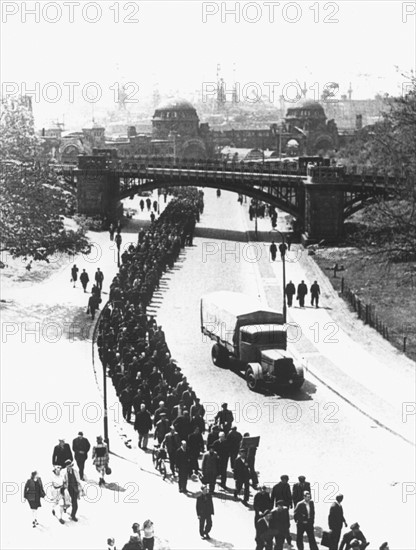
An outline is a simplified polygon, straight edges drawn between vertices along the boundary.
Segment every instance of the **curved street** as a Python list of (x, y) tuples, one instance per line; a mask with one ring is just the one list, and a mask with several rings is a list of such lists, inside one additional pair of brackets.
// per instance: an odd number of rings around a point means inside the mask
[[(2, 460), (3, 516), (2, 548), (98, 549), (104, 547), (107, 537), (115, 535), (118, 549), (127, 541), (131, 522), (153, 517), (162, 548), (192, 549), (218, 547), (246, 550), (254, 546), (253, 512), (231, 500), (231, 493), (215, 500), (216, 511), (211, 542), (201, 541), (198, 536), (194, 500), (178, 494), (177, 487), (155, 475), (149, 456), (138, 450), (134, 438), (131, 450), (126, 447), (119, 435), (121, 429), (130, 434), (133, 430), (121, 421), (112, 386), (109, 394), (112, 467), (111, 489), (96, 493), (96, 473), (90, 461), (86, 468), (88, 499), (80, 502), (80, 523), (61, 526), (50, 513), (50, 504), (44, 503), (41, 510), (41, 529), (32, 532), (28, 507), (22, 501), (19, 490), (33, 469), (38, 468), (45, 483), (49, 480), (52, 449), (61, 433), (70, 444), (79, 430), (83, 430), (92, 443), (102, 430), (100, 367), (94, 372), (91, 359), (92, 322), (85, 314), (86, 296), (69, 283), (70, 263), (63, 260), (49, 278), (26, 286), (22, 283), (5, 286), (2, 316), (2, 436), (3, 456)], [(291, 397), (250, 392), (243, 378), (231, 370), (218, 369), (211, 362), (211, 342), (201, 335), (199, 301), (203, 294), (216, 290), (232, 290), (276, 301), (281, 293), (279, 276), (270, 268), (266, 245), (259, 261), (253, 261), (252, 251), (245, 240), (221, 240), (221, 234), (237, 238), (247, 230), (244, 207), (240, 207), (235, 194), (225, 193), (218, 199), (213, 191), (205, 189), (205, 210), (200, 222), (193, 247), (186, 248), (173, 270), (164, 276), (151, 308), (162, 325), (172, 353), (211, 417), (225, 400), (233, 412), (240, 431), (261, 436), (256, 465), (262, 482), (272, 486), (285, 473), (293, 483), (303, 473), (311, 483), (317, 512), (315, 525), (318, 533), (326, 527), (329, 505), (340, 490), (345, 495), (344, 510), (348, 524), (358, 520), (373, 549), (388, 539), (393, 549), (412, 550), (416, 547), (411, 528), (414, 518), (414, 450), (404, 440), (377, 425), (307, 373), (303, 389)], [(97, 245), (89, 257), (77, 257), (75, 261), (80, 269), (87, 268), (91, 277), (98, 265), (105, 274), (104, 292), (117, 270), (114, 253), (107, 234), (93, 234)], [(136, 225), (133, 221), (123, 234), (123, 243), (136, 240)], [(342, 347), (332, 349), (331, 354), (344, 356), (349, 352)], [(199, 483), (193, 482), (189, 487), (193, 493), (199, 490)], [(179, 529), (184, 517), (188, 529)], [(288, 279), (295, 276), (288, 264)], [(228, 487), (234, 487), (234, 483), (229, 473)], [(298, 317), (302, 312), (296, 310), (292, 315)], [(308, 342), (301, 341), (308, 352)], [(377, 515), (371, 512), (376, 505)]]

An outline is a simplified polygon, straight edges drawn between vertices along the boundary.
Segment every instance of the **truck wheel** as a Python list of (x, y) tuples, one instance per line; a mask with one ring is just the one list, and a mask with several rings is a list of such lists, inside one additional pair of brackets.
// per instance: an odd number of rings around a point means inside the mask
[(222, 346), (218, 344), (214, 344), (211, 354), (212, 356), (212, 360), (214, 364), (215, 365), (219, 367), (226, 367), (228, 362), (228, 353), (226, 349)]
[(293, 389), (298, 390), (301, 388), (304, 383), (304, 378), (300, 378), (293, 382), (292, 387)]
[(255, 391), (257, 390), (260, 384), (260, 382), (256, 377), (255, 375), (252, 367), (248, 367), (247, 371), (246, 372), (246, 379), (247, 385), (250, 390)]

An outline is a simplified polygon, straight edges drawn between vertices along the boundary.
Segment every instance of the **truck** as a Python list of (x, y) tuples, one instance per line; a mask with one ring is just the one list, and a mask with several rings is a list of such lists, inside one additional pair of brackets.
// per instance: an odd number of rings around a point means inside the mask
[(256, 298), (235, 292), (223, 291), (218, 291), (207, 294), (201, 298), (200, 308), (201, 320), (201, 332), (215, 342), (211, 354), (214, 365), (224, 368), (229, 367), (231, 357), (236, 358), (241, 369), (245, 369), (245, 378), (249, 389), (256, 392), (263, 384), (277, 390), (298, 389), (304, 384), (304, 374), (303, 367), (287, 349), (287, 327), (284, 323), (282, 315), (263, 304)]

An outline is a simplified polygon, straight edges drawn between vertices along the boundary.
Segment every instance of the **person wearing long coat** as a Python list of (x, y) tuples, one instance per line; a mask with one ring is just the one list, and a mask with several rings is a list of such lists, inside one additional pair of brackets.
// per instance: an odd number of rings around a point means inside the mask
[(40, 506), (41, 508), (41, 498), (44, 498), (46, 496), (41, 479), (38, 475), (38, 471), (33, 471), (30, 478), (27, 481), (24, 488), (24, 497), (27, 501), (32, 511), (32, 522), (34, 528), (39, 524), (37, 518), (37, 511)]
[(178, 471), (178, 485), (180, 493), (187, 493), (187, 483), (189, 471), (189, 458), (188, 454), (187, 445), (185, 441), (181, 441), (181, 446), (176, 453), (176, 464)]
[(109, 454), (107, 446), (104, 442), (102, 436), (96, 437), (97, 443), (93, 448), (92, 459), (95, 466), (100, 475), (99, 485), (105, 485), (105, 477), (108, 466), (109, 460)]
[(219, 472), (218, 463), (219, 459), (217, 454), (212, 447), (209, 447), (208, 451), (204, 453), (202, 460), (202, 477), (203, 483), (209, 485), (209, 489), (210, 493), (214, 493), (216, 481)]
[(75, 263), (71, 269), (71, 281), (73, 282), (73, 286), (75, 289), (76, 282), (78, 278), (78, 272), (79, 270)]
[(307, 295), (308, 291), (307, 287), (303, 280), (302, 280), (297, 289), (297, 299), (299, 302), (299, 306), (303, 308), (304, 306), (305, 296)]
[(196, 504), (196, 508), (197, 516), (199, 520), (199, 530), (201, 538), (204, 539), (210, 538), (209, 536), (212, 526), (212, 515), (214, 515), (214, 509), (213, 505), (212, 496), (208, 493), (207, 486), (203, 485), (201, 488), (201, 494), (197, 498)]

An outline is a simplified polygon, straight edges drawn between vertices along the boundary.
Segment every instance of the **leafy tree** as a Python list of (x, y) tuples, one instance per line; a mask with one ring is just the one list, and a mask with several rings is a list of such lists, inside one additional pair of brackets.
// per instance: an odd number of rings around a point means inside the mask
[(341, 159), (347, 164), (360, 164), (397, 177), (396, 184), (390, 191), (388, 198), (380, 199), (366, 208), (362, 216), (364, 224), (354, 238), (358, 244), (364, 246), (367, 250), (391, 261), (405, 261), (416, 256), (416, 194), (415, 190), (416, 174), (416, 80), (412, 75), (410, 88), (407, 94), (401, 97), (385, 99), (385, 109), (381, 116), (381, 120), (371, 127), (363, 128), (352, 142), (340, 152)]
[(75, 197), (74, 190), (64, 182), (60, 180), (47, 164), (42, 163), (40, 142), (35, 132), (32, 112), (23, 98), (2, 100), (0, 120), (0, 184), (1, 188), (0, 207), (0, 225), (1, 249), (10, 251), (13, 256), (31, 257), (36, 260), (45, 259), (57, 252), (77, 252), (89, 249), (84, 229), (70, 230), (65, 227), (65, 217), (73, 214), (75, 210)]

